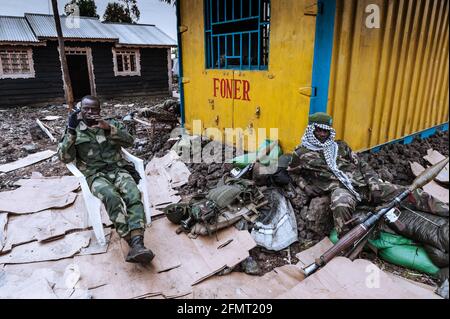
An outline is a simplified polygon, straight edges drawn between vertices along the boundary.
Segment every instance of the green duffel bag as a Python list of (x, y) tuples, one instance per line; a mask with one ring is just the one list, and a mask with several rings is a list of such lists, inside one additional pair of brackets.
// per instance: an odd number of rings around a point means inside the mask
[[(435, 276), (437, 275), (440, 269), (432, 262), (425, 250), (422, 246), (416, 244), (411, 240), (402, 236), (392, 234), (384, 232), (380, 232), (379, 238), (373, 240), (369, 240), (369, 243), (373, 246), (378, 249), (378, 254), (380, 258), (390, 263), (401, 266)], [(332, 242), (337, 243), (338, 239), (336, 231), (333, 229), (329, 237)]]

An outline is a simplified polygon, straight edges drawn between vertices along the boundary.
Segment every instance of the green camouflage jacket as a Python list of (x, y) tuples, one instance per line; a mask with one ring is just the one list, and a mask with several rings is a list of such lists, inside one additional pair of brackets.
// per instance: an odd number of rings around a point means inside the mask
[(124, 125), (115, 120), (107, 120), (111, 127), (109, 132), (99, 128), (90, 128), (84, 122), (80, 122), (76, 129), (76, 134), (72, 135), (66, 130), (64, 135), (58, 146), (58, 157), (62, 162), (67, 163), (76, 160), (76, 167), (88, 178), (88, 184), (99, 174), (119, 168), (123, 168), (131, 164), (121, 157), (121, 147), (129, 147), (133, 145), (133, 137), (127, 131)]
[[(300, 146), (294, 151), (290, 165), (292, 175), (299, 175), (311, 186), (319, 193), (324, 192), (329, 192), (339, 187), (344, 187), (329, 168), (322, 152), (312, 151), (304, 147)], [(342, 171), (348, 175), (351, 180), (354, 187), (358, 188), (378, 183), (380, 179), (378, 175), (364, 160), (360, 159), (344, 141), (337, 141), (338, 147), (338, 155), (336, 161), (337, 167)]]

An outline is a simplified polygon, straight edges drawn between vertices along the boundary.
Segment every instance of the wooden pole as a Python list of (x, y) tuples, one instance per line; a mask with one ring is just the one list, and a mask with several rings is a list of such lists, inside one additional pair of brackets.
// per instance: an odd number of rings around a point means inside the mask
[(58, 8), (57, 0), (52, 0), (53, 15), (54, 17), (57, 34), (60, 59), (62, 68), (64, 87), (65, 98), (68, 105), (68, 111), (70, 112), (74, 107), (74, 103), (73, 92), (70, 78), (69, 73), (65, 51), (64, 41), (63, 36), (60, 19)]

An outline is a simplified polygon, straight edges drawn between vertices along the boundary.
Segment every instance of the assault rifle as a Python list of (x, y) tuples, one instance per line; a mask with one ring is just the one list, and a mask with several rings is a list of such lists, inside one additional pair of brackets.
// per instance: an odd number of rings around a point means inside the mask
[(449, 162), (449, 158), (447, 158), (428, 168), (415, 179), (409, 187), (381, 209), (374, 213), (369, 215), (363, 222), (352, 229), (345, 235), (332, 247), (321, 256), (315, 260), (315, 262), (304, 268), (303, 271), (306, 277), (310, 275), (333, 259), (334, 257), (342, 255), (360, 243), (372, 229), (382, 217), (386, 216), (391, 223), (395, 223), (398, 217), (393, 212), (396, 206), (402, 202), (408, 195), (416, 189), (422, 187), (435, 178), (444, 167)]

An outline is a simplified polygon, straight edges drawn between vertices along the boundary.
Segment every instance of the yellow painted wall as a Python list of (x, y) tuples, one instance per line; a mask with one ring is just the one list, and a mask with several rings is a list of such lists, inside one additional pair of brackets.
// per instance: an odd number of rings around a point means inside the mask
[[(346, 140), (356, 150), (362, 150), (447, 122), (449, 102), (448, 97), (448, 19), (449, 1), (437, 0), (337, 0), (333, 51), (327, 111), (333, 116), (338, 138)], [(300, 88), (311, 87), (316, 16), (304, 15), (305, 9), (316, 1), (296, 0), (271, 0), (271, 10), (269, 66), (267, 71), (241, 71), (205, 69), (205, 46), (203, 0), (182, 0), (181, 5), (181, 25), (188, 28), (182, 35), (185, 109), (186, 128), (191, 129), (193, 120), (201, 119), (203, 127), (234, 128), (241, 128), (246, 132), (255, 132), (259, 128), (278, 127), (281, 144), (285, 152), (290, 152), (299, 142), (307, 123), (310, 101), (309, 97), (300, 93)], [(213, 97), (213, 78), (248, 80), (251, 84), (250, 101), (222, 99)], [(368, 15), (364, 9), (371, 4), (378, 4), (381, 15), (381, 28), (367, 29), (365, 22)], [(259, 116), (255, 113), (258, 107), (260, 111)]]
[[(254, 136), (259, 128), (267, 128), (266, 134), (269, 135), (268, 129), (275, 127), (280, 129), (278, 134), (283, 151), (292, 151), (299, 142), (307, 123), (309, 110), (310, 98), (300, 93), (300, 87), (311, 87), (312, 70), (315, 30), (315, 16), (304, 15), (305, 8), (315, 1), (295, 0), (271, 0), (270, 46), (269, 51), (269, 66), (267, 71), (242, 71), (205, 69), (205, 46), (203, 0), (183, 0), (181, 4), (181, 25), (187, 27), (187, 31), (182, 34), (183, 74), (186, 83), (184, 85), (186, 128), (191, 129), (193, 120), (201, 119), (205, 127), (216, 126), (223, 130), (228, 127), (240, 128), (245, 132)], [(224, 99), (213, 96), (213, 81), (215, 77), (220, 78), (248, 80), (250, 84), (250, 101)], [(260, 111), (259, 116), (255, 113), (259, 106)]]
[[(449, 79), (448, 66), (448, 19), (449, 1), (437, 0), (337, 0), (332, 66), (329, 91), (328, 110), (333, 116), (338, 138), (346, 140), (356, 150), (366, 149), (443, 123), (448, 122), (448, 83)], [(367, 15), (365, 9), (368, 4), (379, 4), (381, 16), (381, 24), (379, 29), (366, 27), (365, 22)]]

